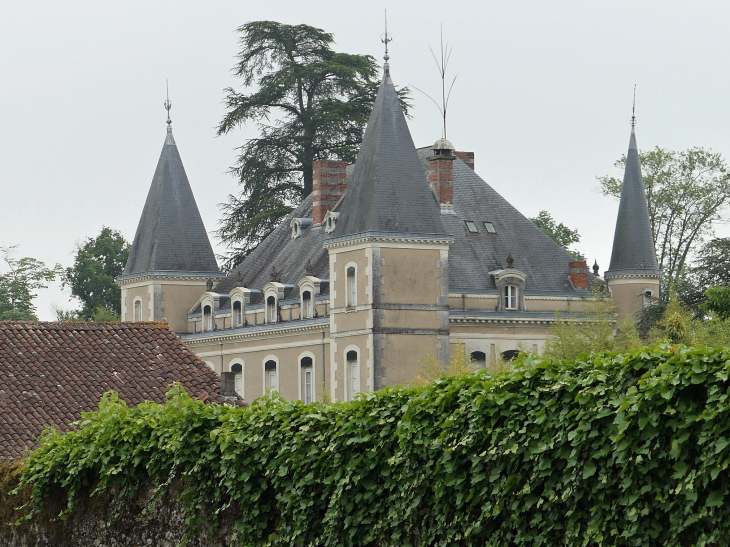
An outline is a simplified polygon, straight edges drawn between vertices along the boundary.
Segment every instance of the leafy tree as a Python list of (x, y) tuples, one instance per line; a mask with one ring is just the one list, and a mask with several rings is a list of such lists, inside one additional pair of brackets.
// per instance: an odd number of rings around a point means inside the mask
[(37, 290), (47, 288), (47, 283), (53, 281), (62, 271), (61, 266), (57, 264), (54, 268), (47, 268), (43, 262), (29, 257), (15, 258), (17, 246), (0, 247), (0, 259), (4, 264), (5, 273), (0, 273), (0, 320), (38, 320), (35, 315), (36, 309), (33, 303)]
[(707, 299), (700, 307), (704, 310), (722, 320), (730, 319), (730, 287), (722, 286), (711, 286), (704, 292)]
[(539, 212), (538, 216), (530, 219), (531, 221), (559, 245), (573, 255), (576, 260), (585, 260), (585, 256), (578, 251), (569, 249), (569, 246), (580, 241), (580, 236), (577, 229), (570, 229), (562, 223), (558, 223), (554, 220), (549, 212), (543, 210)]
[[(686, 151), (678, 152), (657, 147), (649, 152), (639, 152), (649, 208), (650, 220), (659, 266), (664, 272), (664, 293), (668, 294), (666, 289), (681, 277), (695, 247), (703, 241), (705, 236), (711, 234), (714, 223), (719, 220), (730, 198), (730, 177), (726, 163), (720, 154), (700, 148), (693, 148)], [(622, 179), (607, 175), (599, 178), (601, 191), (608, 196), (621, 197)], [(625, 155), (614, 164), (623, 170), (626, 160)]]
[(121, 292), (114, 279), (122, 273), (130, 251), (130, 245), (119, 232), (104, 226), (96, 238), (88, 238), (83, 244), (78, 247), (72, 267), (66, 269), (64, 276), (64, 285), (71, 288), (72, 295), (82, 302), (83, 306), (79, 313), (87, 320), (91, 320), (99, 308), (107, 309), (111, 314), (121, 314)]
[[(377, 91), (377, 64), (371, 56), (339, 53), (332, 50), (334, 35), (307, 25), (289, 25), (271, 21), (254, 21), (239, 27), (241, 49), (233, 72), (251, 92), (243, 93), (227, 87), (225, 102), (227, 111), (218, 128), (219, 136), (251, 121), (258, 125), (259, 137), (251, 139), (238, 149), (239, 155), (231, 171), (238, 179), (242, 188), (239, 195), (230, 195), (227, 202), (221, 205), (223, 214), (217, 236), (232, 249), (226, 256), (225, 267), (230, 268), (241, 262), (295, 205), (312, 192), (313, 180), (313, 161), (334, 158), (350, 162), (354, 161)], [(408, 91), (404, 88), (399, 93), (406, 111)]]

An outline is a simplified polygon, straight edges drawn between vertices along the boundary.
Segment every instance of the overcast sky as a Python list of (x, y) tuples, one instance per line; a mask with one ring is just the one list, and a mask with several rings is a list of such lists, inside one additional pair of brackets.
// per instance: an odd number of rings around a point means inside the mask
[[(528, 217), (544, 209), (582, 235), (578, 249), (607, 269), (618, 202), (599, 194), (595, 176), (614, 172), (613, 163), (627, 150), (633, 85), (637, 84), (638, 144), (643, 150), (657, 146), (680, 150), (703, 145), (730, 157), (729, 47), (730, 3), (690, 1), (453, 1), (387, 2), (376, 1), (131, 1), (2, 1), (0, 35), (0, 246), (19, 245), (19, 256), (31, 256), (50, 264), (71, 265), (76, 244), (108, 225), (132, 240), (165, 136), (165, 79), (169, 77), (174, 135), (208, 232), (217, 229), (219, 206), (238, 186), (226, 171), (235, 159), (234, 148), (256, 134), (253, 125), (217, 139), (214, 131), (223, 114), (223, 88), (238, 85), (231, 73), (237, 48), (236, 28), (245, 22), (264, 19), (317, 26), (335, 34), (337, 50), (382, 57), (383, 9), (388, 9), (392, 77), (397, 85), (412, 85), (437, 96), (440, 82), (428, 46), (438, 47), (440, 23), (453, 51), (449, 71), (458, 77), (449, 107), (448, 136), (457, 149), (476, 152), (476, 172)], [(440, 137), (440, 115), (429, 99), (414, 91), (415, 106), (410, 127), (416, 146), (430, 145)], [(68, 309), (79, 306), (57, 285), (41, 292), (36, 302), (40, 319), (53, 319), (52, 304)], [(224, 250), (211, 234), (217, 252)]]

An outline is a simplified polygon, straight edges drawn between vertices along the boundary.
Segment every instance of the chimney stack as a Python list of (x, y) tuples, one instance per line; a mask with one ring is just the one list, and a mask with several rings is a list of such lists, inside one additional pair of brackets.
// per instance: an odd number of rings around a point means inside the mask
[(455, 153), (456, 157), (460, 159), (469, 167), (474, 171), (474, 152), (470, 152), (456, 151)]
[(346, 189), (346, 162), (333, 160), (321, 160), (313, 162), (313, 225), (318, 226), (322, 225), (326, 213), (331, 210), (344, 194)]
[(221, 372), (221, 387), (220, 392), (221, 396), (226, 397), (236, 397), (235, 384), (235, 372)]
[(453, 145), (447, 139), (439, 139), (432, 147), (433, 154), (428, 157), (429, 167), (429, 182), (435, 193), (440, 204), (453, 204), (453, 163), (455, 158)]
[(587, 275), (588, 270), (586, 261), (571, 261), (569, 264), (569, 276), (574, 287), (586, 289), (588, 288)]

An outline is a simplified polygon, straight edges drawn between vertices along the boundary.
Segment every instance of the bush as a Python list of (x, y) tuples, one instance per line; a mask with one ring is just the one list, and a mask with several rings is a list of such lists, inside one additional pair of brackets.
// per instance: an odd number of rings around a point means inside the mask
[[(32, 485), (35, 509), (55, 486), (68, 487), (70, 504), (83, 485), (97, 483), (97, 490), (116, 485), (129, 496), (150, 481), (162, 490), (177, 476), (188, 486), (182, 494), (192, 525), (215, 524), (217, 516), (228, 506), (241, 512), (236, 526), (244, 545), (486, 545), (604, 545), (651, 546), (727, 545), (730, 540), (730, 349), (685, 348), (665, 344), (619, 354), (585, 354), (575, 361), (545, 361), (532, 356), (519, 357), (512, 372), (493, 375), (486, 371), (437, 379), (430, 386), (408, 389), (387, 389), (363, 395), (353, 403), (305, 404), (264, 397), (246, 409), (203, 404), (175, 386), (165, 406), (147, 403), (130, 410), (112, 394), (105, 395), (98, 412), (85, 414), (77, 430), (64, 435), (49, 433), (24, 466), (22, 483)], [(204, 519), (194, 517), (201, 507), (209, 513)]]

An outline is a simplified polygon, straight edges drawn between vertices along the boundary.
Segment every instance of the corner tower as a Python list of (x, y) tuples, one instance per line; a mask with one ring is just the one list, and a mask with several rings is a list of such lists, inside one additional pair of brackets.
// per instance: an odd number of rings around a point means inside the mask
[(659, 296), (661, 274), (657, 262), (639, 156), (637, 147), (635, 129), (635, 116), (632, 115), (630, 140), (616, 225), (610, 267), (604, 274), (620, 319), (631, 316), (642, 309), (650, 299)]
[(453, 238), (444, 230), (438, 201), (431, 188), (415, 148), (390, 74), (386, 56), (383, 77), (355, 164), (348, 178), (347, 189), (336, 213), (328, 213), (326, 248), (329, 252), (331, 305), (330, 336), (332, 395), (338, 400), (350, 400), (356, 391), (370, 391), (411, 381), (417, 376), (418, 360), (429, 354), (443, 364), (448, 360), (449, 345), (448, 288), (448, 249)]
[(121, 288), (122, 308), (122, 321), (167, 321), (174, 332), (187, 332), (187, 313), (205, 289), (209, 279), (224, 276), (219, 269), (188, 180), (172, 132), (169, 112), (171, 105), (169, 100), (164, 104), (168, 111), (167, 132), (163, 147), (123, 274), (116, 279)]

